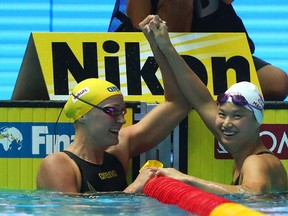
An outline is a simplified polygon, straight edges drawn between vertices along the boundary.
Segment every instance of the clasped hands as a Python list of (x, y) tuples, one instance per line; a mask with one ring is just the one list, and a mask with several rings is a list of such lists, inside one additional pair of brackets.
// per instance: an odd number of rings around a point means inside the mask
[(155, 44), (155, 45), (160, 47), (160, 49), (163, 48), (169, 44), (171, 44), (170, 39), (168, 34), (168, 30), (167, 23), (163, 20), (157, 15), (148, 15), (139, 25), (140, 28), (143, 32), (146, 37), (150, 43), (151, 44)]

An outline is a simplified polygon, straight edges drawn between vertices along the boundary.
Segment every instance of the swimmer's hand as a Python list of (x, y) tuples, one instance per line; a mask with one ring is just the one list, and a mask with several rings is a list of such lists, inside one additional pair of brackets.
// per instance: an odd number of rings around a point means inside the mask
[(168, 33), (168, 28), (166, 22), (163, 20), (157, 15), (148, 15), (139, 25), (140, 29), (141, 29), (152, 47), (154, 46), (158, 46), (161, 49), (162, 46), (163, 48), (168, 45), (172, 45)]
[(157, 168), (155, 167), (145, 167), (147, 168), (143, 168), (133, 183), (130, 184), (124, 191), (124, 192), (129, 193), (142, 193), (145, 185), (149, 179), (150, 180), (153, 176), (154, 177), (157, 170)]
[(163, 176), (173, 178), (180, 181), (185, 182), (186, 176), (186, 175), (179, 171), (174, 168), (158, 168), (155, 174), (157, 175), (155, 176)]

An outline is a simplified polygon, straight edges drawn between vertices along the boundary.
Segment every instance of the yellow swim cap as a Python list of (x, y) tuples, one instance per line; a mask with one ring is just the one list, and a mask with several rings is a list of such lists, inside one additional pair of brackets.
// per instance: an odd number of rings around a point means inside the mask
[(82, 101), (85, 101), (94, 105), (97, 105), (109, 97), (116, 95), (120, 95), (122, 94), (118, 88), (113, 84), (107, 81), (94, 78), (90, 78), (85, 80), (84, 80), (77, 84), (73, 90), (71, 94), (64, 107), (64, 112), (68, 118), (72, 118), (75, 121), (84, 115), (94, 107)]

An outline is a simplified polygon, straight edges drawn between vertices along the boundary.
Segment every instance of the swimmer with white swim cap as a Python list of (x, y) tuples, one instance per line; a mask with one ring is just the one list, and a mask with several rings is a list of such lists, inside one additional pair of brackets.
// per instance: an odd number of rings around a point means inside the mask
[(252, 111), (256, 119), (259, 124), (262, 124), (264, 108), (264, 101), (263, 97), (257, 87), (257, 86), (250, 82), (244, 81), (234, 84), (223, 94), (218, 95), (217, 102), (221, 104), (227, 102), (232, 102), (237, 105), (242, 106), (251, 111)]
[[(247, 82), (240, 82), (233, 85), (223, 94), (218, 95), (216, 104), (213, 96), (205, 84), (197, 75), (196, 71), (191, 68), (177, 51), (170, 38), (169, 29), (169, 23), (164, 23), (159, 16), (149, 15), (139, 25), (154, 52), (154, 56), (160, 68), (170, 67), (170, 70), (162, 71), (162, 75), (171, 76), (175, 79), (182, 93), (193, 108), (197, 112), (214, 136), (222, 145), (231, 155), (234, 161), (232, 177), (233, 185), (214, 182), (185, 174), (173, 168), (158, 168), (157, 174), (177, 179), (191, 185), (199, 188), (208, 192), (220, 194), (249, 193), (266, 193), (287, 191), (287, 173), (282, 163), (263, 143), (260, 136), (260, 127), (263, 117), (264, 102), (260, 93), (254, 84)], [(164, 79), (164, 84), (170, 85)], [(193, 152), (197, 153), (197, 149), (193, 149)], [(193, 49), (199, 49), (196, 45)], [(217, 147), (211, 146), (217, 151)], [(226, 84), (226, 79), (222, 81)], [(213, 76), (217, 74), (210, 74)]]

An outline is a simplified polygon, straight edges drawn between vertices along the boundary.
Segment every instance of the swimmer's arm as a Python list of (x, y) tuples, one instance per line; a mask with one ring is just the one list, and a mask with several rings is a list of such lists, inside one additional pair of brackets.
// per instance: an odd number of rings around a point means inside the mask
[(63, 192), (78, 193), (79, 191), (77, 184), (76, 174), (70, 162), (64, 156), (60, 155), (65, 153), (57, 153), (49, 155), (44, 159), (40, 165), (37, 175), (36, 182), (38, 190), (45, 190)]
[(154, 108), (142, 119), (136, 124), (123, 129), (121, 131), (120, 138), (129, 137), (129, 141), (125, 142), (130, 144), (130, 156), (133, 157), (154, 147), (166, 138), (182, 119), (186, 117), (191, 108), (188, 102), (181, 92), (169, 65), (161, 51), (158, 47), (152, 32), (149, 31), (149, 23), (153, 20), (159, 24), (160, 21), (158, 16), (148, 16), (140, 25), (140, 27), (149, 42), (154, 55), (162, 73), (162, 76), (164, 87), (165, 102), (161, 103)]
[(156, 42), (159, 47), (164, 55), (177, 81), (179, 87), (186, 98), (189, 102), (191, 107), (192, 107), (198, 112), (208, 128), (217, 136), (217, 131), (215, 127), (215, 121), (218, 111), (216, 103), (205, 84), (201, 80), (180, 55), (175, 48), (172, 43), (169, 36), (166, 26), (160, 26), (160, 28), (152, 28), (154, 33)]
[(157, 175), (163, 175), (169, 177), (174, 178), (183, 182), (190, 185), (211, 193), (220, 194), (235, 194), (239, 193), (256, 194), (267, 193), (271, 192), (272, 188), (271, 183), (272, 176), (270, 174), (267, 162), (258, 156), (252, 155), (246, 159), (242, 167), (242, 173), (243, 179), (241, 182), (241, 184), (236, 186), (218, 183), (205, 180), (192, 176), (184, 174), (173, 168), (161, 168), (157, 171)]
[(155, 173), (158, 175), (162, 175), (164, 176), (173, 178), (178, 180), (189, 185), (196, 187), (204, 191), (216, 194), (234, 194), (239, 193), (240, 189), (238, 186), (227, 185), (213, 182), (204, 180), (196, 177), (185, 174), (173, 168), (159, 168), (157, 172)]
[(231, 185), (218, 183), (201, 179), (193, 176), (188, 176), (192, 178), (183, 179), (183, 182), (195, 187), (196, 187), (204, 191), (209, 192), (215, 194), (249, 194), (253, 192), (248, 188), (242, 185)]
[(124, 191), (124, 192), (129, 193), (142, 193), (145, 185), (149, 179), (150, 181), (150, 179), (155, 176), (155, 172), (157, 171), (157, 168), (153, 167), (144, 168), (143, 170), (142, 170), (134, 181), (134, 182), (129, 185)]
[(242, 169), (242, 173), (243, 179), (241, 183), (241, 186), (246, 188), (253, 193), (267, 193), (272, 191), (272, 184), (271, 180), (273, 177), (271, 173), (275, 173), (270, 171), (270, 166), (267, 162), (267, 160), (262, 157), (258, 155), (252, 155), (247, 158), (243, 164)]

